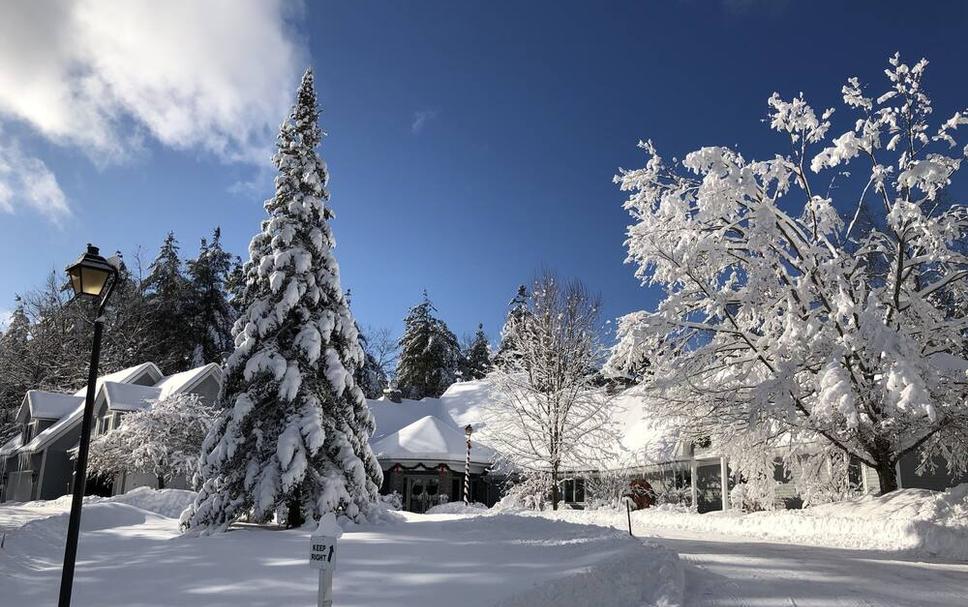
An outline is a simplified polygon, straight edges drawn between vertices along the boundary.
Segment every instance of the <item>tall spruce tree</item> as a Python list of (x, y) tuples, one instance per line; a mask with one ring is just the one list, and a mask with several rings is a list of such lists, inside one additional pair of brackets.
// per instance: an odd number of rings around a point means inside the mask
[(144, 282), (144, 286), (152, 325), (151, 333), (154, 341), (152, 360), (167, 374), (186, 370), (191, 363), (193, 346), (191, 319), (187, 310), (190, 294), (190, 285), (183, 272), (178, 243), (173, 233), (169, 231), (162, 245), (158, 255), (149, 267), (149, 273)]
[(199, 478), (201, 488), (193, 504), (182, 515), (183, 528), (221, 530), (246, 512), (257, 520), (264, 520), (286, 505), (291, 526), (331, 511), (357, 521), (368, 517), (377, 501), (383, 473), (367, 442), (375, 427), (362, 392), (353, 379), (364, 358), (355, 323), (341, 289), (329, 219), (326, 167), (315, 150), (321, 139), (312, 72), (305, 72), (292, 113), (280, 128), (274, 162), (278, 170), (275, 195), (264, 204), (269, 216), (249, 246), (251, 258), (246, 265), (246, 309), (234, 325), (236, 349), (228, 359), (221, 403), (224, 411), (205, 440)]
[(526, 286), (522, 284), (518, 288), (516, 295), (509, 303), (507, 316), (501, 332), (501, 341), (497, 352), (494, 357), (494, 367), (507, 368), (513, 365), (519, 357), (518, 348), (515, 342), (517, 332), (517, 327), (523, 323), (531, 313), (529, 307), (529, 301), (530, 297)]
[(464, 350), (463, 357), (462, 380), (471, 380), (480, 379), (484, 377), (492, 370), (493, 366), (491, 359), (490, 347), (482, 324), (479, 324), (478, 328), (473, 338)]
[(458, 340), (443, 321), (434, 316), (435, 308), (424, 290), (422, 302), (411, 308), (405, 320), (405, 329), (400, 341), (400, 354), (396, 376), (397, 385), (405, 398), (415, 399), (430, 397), (438, 397), (452, 384), (457, 380), (462, 357)]
[(216, 227), (211, 242), (202, 238), (198, 256), (187, 263), (189, 287), (192, 296), (187, 309), (192, 328), (192, 366), (198, 366), (212, 362), (221, 362), (233, 349), (232, 327), (237, 314), (228, 300), (226, 290), (229, 277), (232, 270), (233, 257), (222, 248), (220, 227)]
[(31, 376), (29, 368), (30, 323), (25, 313), (22, 302), (18, 300), (17, 305), (7, 322), (6, 330), (0, 336), (0, 445), (18, 430), (13, 423), (17, 411), (27, 390), (31, 387)]

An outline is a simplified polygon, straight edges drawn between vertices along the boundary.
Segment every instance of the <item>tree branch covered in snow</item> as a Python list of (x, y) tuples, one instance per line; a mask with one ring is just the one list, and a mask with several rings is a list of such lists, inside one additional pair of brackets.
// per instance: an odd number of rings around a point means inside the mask
[[(953, 469), (963, 470), (968, 462), (968, 369), (966, 336), (968, 303), (967, 210), (963, 205), (943, 204), (943, 195), (968, 153), (954, 138), (968, 113), (960, 111), (937, 127), (930, 126), (933, 108), (921, 85), (927, 61), (908, 66), (895, 55), (889, 63), (887, 91), (875, 99), (868, 96), (856, 77), (843, 86), (843, 103), (854, 116), (847, 131), (831, 136), (833, 109), (817, 114), (801, 96), (786, 101), (775, 93), (769, 100), (770, 126), (786, 140), (786, 151), (763, 161), (747, 160), (736, 149), (709, 146), (690, 153), (680, 162), (663, 159), (651, 142), (640, 143), (649, 158), (644, 169), (622, 170), (615, 180), (629, 196), (625, 206), (634, 219), (625, 242), (638, 279), (663, 289), (666, 296), (654, 311), (627, 315), (618, 326), (619, 344), (609, 364), (613, 372), (624, 373), (629, 362), (647, 357), (654, 365), (651, 383), (664, 397), (667, 413), (684, 416), (694, 432), (716, 436), (723, 445), (752, 428), (770, 446), (819, 440), (877, 469), (884, 490), (895, 489), (894, 464), (905, 454), (918, 451), (924, 459), (945, 452)], [(832, 190), (830, 173), (848, 165), (862, 176), (837, 173), (845, 181)]]

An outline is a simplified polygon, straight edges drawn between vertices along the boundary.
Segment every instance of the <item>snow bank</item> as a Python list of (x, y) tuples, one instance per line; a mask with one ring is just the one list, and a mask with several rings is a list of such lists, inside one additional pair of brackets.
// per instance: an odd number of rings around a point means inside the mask
[(426, 514), (430, 515), (443, 514), (481, 514), (488, 511), (487, 506), (481, 503), (473, 502), (466, 505), (461, 501), (456, 501), (434, 506), (427, 510)]
[[(904, 489), (880, 497), (866, 496), (842, 502), (803, 509), (744, 514), (737, 512), (700, 514), (664, 509), (648, 509), (632, 513), (633, 529), (637, 535), (648, 535), (650, 529), (675, 530), (755, 538), (833, 547), (895, 551), (959, 560), (968, 560), (968, 483), (942, 492), (918, 489)], [(556, 519), (624, 528), (627, 524), (625, 511), (600, 510), (596, 511), (573, 511), (541, 514)]]
[(106, 501), (131, 505), (146, 511), (151, 512), (169, 518), (179, 518), (181, 512), (193, 502), (196, 492), (178, 489), (164, 489), (158, 490), (147, 487), (139, 487), (127, 493), (109, 498)]
[(684, 589), (684, 572), (678, 556), (675, 552), (655, 544), (636, 542), (636, 548), (622, 555), (565, 578), (545, 582), (529, 590), (497, 603), (495, 607), (558, 607), (566, 605), (584, 605), (600, 607), (676, 607), (682, 604)]

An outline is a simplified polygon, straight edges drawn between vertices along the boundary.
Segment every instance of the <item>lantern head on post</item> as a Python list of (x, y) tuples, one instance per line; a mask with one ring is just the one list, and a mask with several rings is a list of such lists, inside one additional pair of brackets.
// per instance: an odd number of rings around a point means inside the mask
[(464, 431), (467, 440), (470, 440), (473, 430), (472, 426), (469, 424), (465, 426)]
[(113, 287), (114, 278), (119, 270), (100, 255), (98, 248), (88, 244), (87, 251), (66, 269), (74, 292), (77, 297), (89, 298), (93, 299), (98, 298), (105, 300), (107, 295)]

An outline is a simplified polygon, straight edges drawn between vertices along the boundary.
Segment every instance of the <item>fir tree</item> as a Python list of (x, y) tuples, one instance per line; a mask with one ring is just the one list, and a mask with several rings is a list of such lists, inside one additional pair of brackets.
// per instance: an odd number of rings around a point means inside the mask
[(251, 258), (246, 265), (246, 308), (234, 326), (236, 348), (227, 361), (221, 404), (224, 411), (205, 440), (199, 478), (200, 490), (194, 504), (182, 514), (182, 525), (188, 529), (223, 529), (243, 513), (264, 521), (283, 505), (288, 509), (290, 526), (332, 511), (355, 521), (368, 517), (377, 501), (383, 473), (368, 444), (375, 424), (353, 375), (364, 360), (355, 323), (340, 287), (339, 270), (333, 254), (334, 240), (330, 231), (326, 168), (316, 151), (322, 135), (319, 128), (312, 72), (305, 72), (293, 112), (280, 128), (274, 162), (278, 170), (275, 195), (264, 204), (269, 216), (249, 246)]
[(444, 322), (434, 316), (436, 309), (430, 301), (425, 290), (422, 302), (411, 308), (405, 320), (405, 331), (400, 340), (400, 355), (396, 377), (399, 389), (406, 398), (417, 399), (428, 397), (438, 397), (457, 379), (461, 357), (460, 348), (457, 339)]
[(188, 313), (191, 319), (193, 344), (192, 366), (198, 366), (211, 362), (221, 362), (232, 349), (233, 345), (231, 330), (236, 314), (226, 295), (226, 286), (232, 267), (232, 256), (222, 249), (220, 228), (216, 227), (210, 244), (206, 239), (202, 239), (198, 257), (188, 262), (189, 289), (192, 295), (188, 308)]
[(521, 284), (516, 294), (509, 304), (509, 310), (501, 334), (501, 341), (497, 352), (494, 357), (494, 365), (498, 367), (507, 367), (513, 364), (517, 358), (517, 345), (514, 341), (518, 326), (525, 321), (530, 313), (529, 306), (529, 296), (526, 285)]
[(12, 424), (25, 392), (30, 388), (31, 379), (29, 367), (30, 324), (23, 307), (23, 303), (18, 298), (17, 305), (10, 317), (5, 331), (0, 336), (0, 443), (5, 442), (18, 429)]
[(471, 380), (480, 379), (484, 377), (492, 370), (493, 366), (491, 359), (490, 348), (486, 335), (483, 329), (483, 325), (479, 324), (478, 328), (473, 338), (464, 350), (462, 376), (462, 380)]
[(146, 296), (152, 323), (152, 334), (154, 341), (154, 355), (150, 358), (167, 373), (179, 372), (188, 368), (192, 358), (192, 345), (190, 318), (187, 312), (190, 290), (190, 286), (182, 271), (182, 262), (179, 256), (179, 246), (173, 233), (169, 232), (164, 241), (158, 255), (149, 268), (149, 273), (145, 281)]

